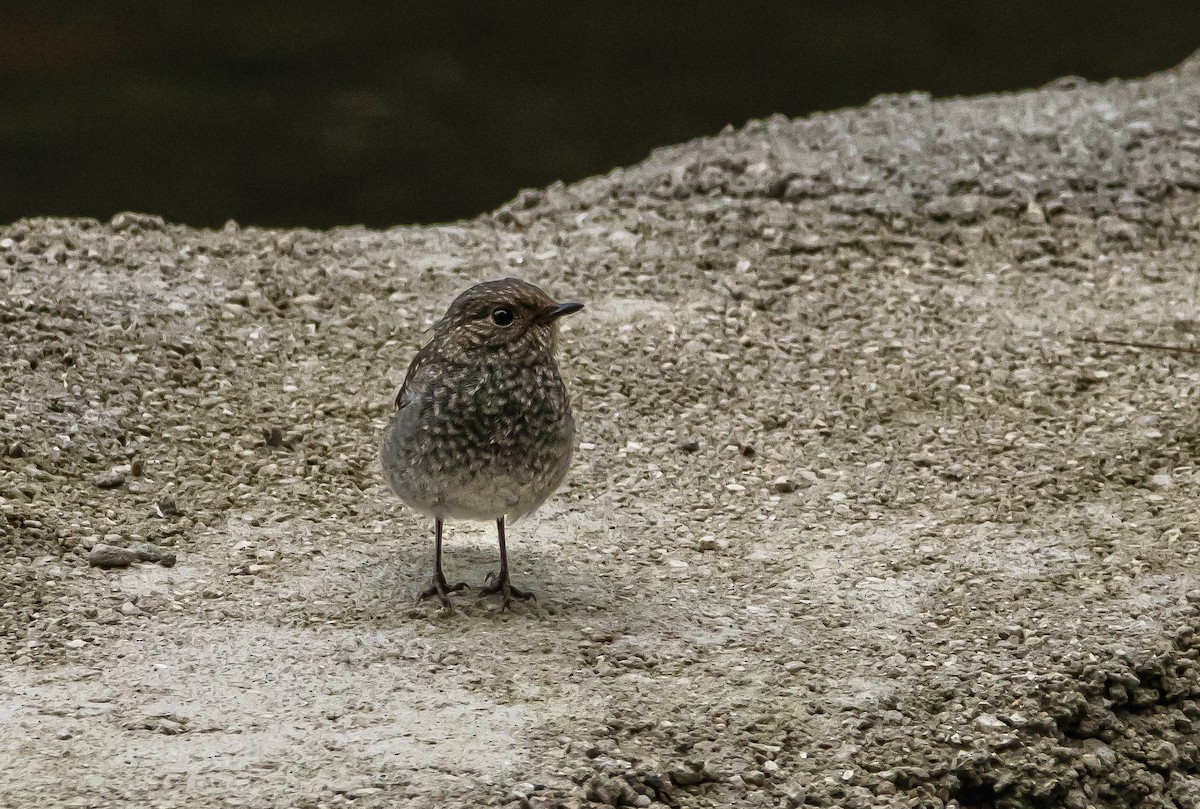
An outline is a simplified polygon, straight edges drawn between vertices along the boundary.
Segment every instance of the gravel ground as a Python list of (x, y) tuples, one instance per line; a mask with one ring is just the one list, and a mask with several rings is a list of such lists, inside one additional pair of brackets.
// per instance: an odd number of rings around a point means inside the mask
[[(455, 226), (337, 231), (196, 230), (129, 213), (107, 222), (30, 219), (0, 228), (0, 555), (0, 806), (451, 806), (1200, 807), (1200, 576), (1198, 357), (1078, 343), (1078, 334), (1197, 346), (1200, 330), (1200, 56), (1164, 75), (1101, 86), (1066, 80), (1032, 93), (943, 102), (910, 95), (805, 120), (774, 119), (657, 152), (642, 164), (572, 185), (526, 192), (496, 213)], [(561, 360), (577, 405), (580, 445), (567, 487), (509, 534), (515, 581), (540, 595), (509, 613), (467, 594), (450, 614), (412, 600), (431, 566), (431, 530), (382, 485), (375, 449), (408, 359), (454, 295), (475, 280), (519, 275), (589, 307), (565, 325)], [(448, 536), (447, 575), (479, 584), (497, 556), (488, 526), (455, 523)]]

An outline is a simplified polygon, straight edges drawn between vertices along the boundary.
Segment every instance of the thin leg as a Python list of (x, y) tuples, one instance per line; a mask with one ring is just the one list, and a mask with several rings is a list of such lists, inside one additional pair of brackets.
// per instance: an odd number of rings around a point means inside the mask
[(501, 568), (500, 569), (500, 577), (506, 580), (509, 576), (509, 572), (506, 548), (505, 525), (505, 519), (502, 515), (497, 521), (497, 527)]
[(436, 595), (447, 609), (452, 608), (448, 597), (449, 593), (456, 592), (467, 587), (466, 582), (460, 582), (452, 586), (447, 583), (442, 570), (442, 545), (443, 523), (441, 517), (435, 517), (435, 572), (431, 584), (418, 595), (418, 602), (432, 596)]
[(510, 608), (511, 599), (516, 598), (520, 600), (536, 599), (535, 594), (515, 588), (510, 584), (505, 535), (505, 519), (502, 515), (497, 521), (500, 556), (500, 574), (489, 573), (485, 580), (485, 585), (480, 594), (487, 595), (497, 593), (501, 593), (503, 597), (501, 611)]

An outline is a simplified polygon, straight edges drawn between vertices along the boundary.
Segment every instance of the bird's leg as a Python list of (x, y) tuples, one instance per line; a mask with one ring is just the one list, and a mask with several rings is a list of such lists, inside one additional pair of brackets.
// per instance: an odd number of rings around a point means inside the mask
[(445, 579), (442, 568), (442, 544), (443, 522), (440, 517), (435, 517), (435, 572), (431, 584), (419, 594), (418, 602), (435, 595), (448, 610), (451, 606), (447, 594), (464, 589), (468, 586), (465, 582), (460, 582), (452, 586)]
[(515, 588), (510, 584), (505, 537), (505, 520), (503, 516), (497, 519), (497, 525), (500, 555), (500, 571), (498, 575), (491, 571), (485, 579), (485, 585), (481, 592), (482, 596), (499, 593), (503, 596), (501, 611), (510, 608), (511, 599), (516, 598), (520, 600), (536, 599), (535, 594)]

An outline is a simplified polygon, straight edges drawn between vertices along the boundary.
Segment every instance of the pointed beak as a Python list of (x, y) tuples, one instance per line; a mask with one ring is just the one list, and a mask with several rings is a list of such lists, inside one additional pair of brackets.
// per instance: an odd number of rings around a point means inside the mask
[(579, 311), (585, 307), (582, 303), (571, 302), (555, 304), (547, 308), (540, 313), (537, 318), (538, 322), (543, 324), (550, 323), (561, 317)]

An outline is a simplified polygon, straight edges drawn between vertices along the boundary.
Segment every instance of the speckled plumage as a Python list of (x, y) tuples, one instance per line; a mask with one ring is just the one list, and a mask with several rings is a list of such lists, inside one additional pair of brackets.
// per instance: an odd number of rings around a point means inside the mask
[[(572, 456), (574, 425), (570, 404), (555, 358), (558, 317), (581, 308), (580, 304), (557, 304), (538, 287), (512, 278), (478, 284), (460, 295), (434, 328), (433, 336), (414, 358), (396, 400), (397, 410), (384, 435), (381, 454), (383, 468), (390, 485), (403, 502), (423, 514), (434, 517), (438, 531), (438, 569), (431, 589), (445, 601), (445, 594), (439, 586), (441, 521), (447, 518), (497, 521), (501, 536), (502, 567), (500, 578), (508, 582), (503, 540), (504, 518), (516, 519), (536, 509), (562, 483)], [(496, 312), (509, 311), (512, 322), (500, 325)]]

